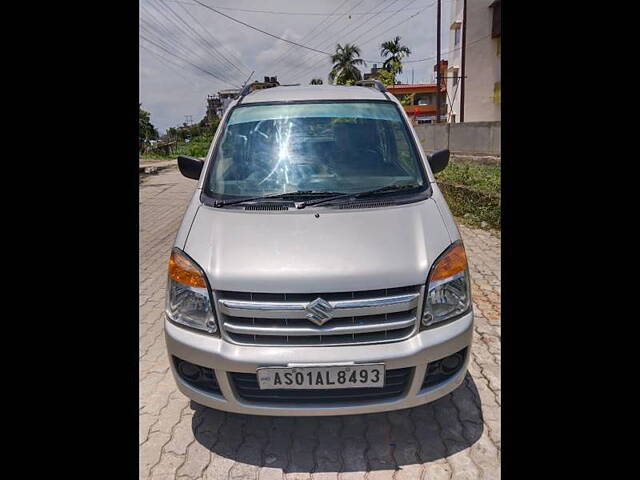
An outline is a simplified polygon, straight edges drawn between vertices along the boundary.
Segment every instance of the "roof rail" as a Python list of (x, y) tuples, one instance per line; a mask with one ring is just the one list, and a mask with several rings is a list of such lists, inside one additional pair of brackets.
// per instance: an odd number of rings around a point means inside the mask
[(238, 104), (242, 101), (245, 96), (251, 92), (251, 84), (247, 83), (242, 89), (240, 92), (238, 99)]
[(378, 90), (383, 93), (387, 92), (385, 85), (381, 82), (377, 80), (360, 80), (355, 82), (355, 86), (360, 86), (372, 88), (376, 88)]

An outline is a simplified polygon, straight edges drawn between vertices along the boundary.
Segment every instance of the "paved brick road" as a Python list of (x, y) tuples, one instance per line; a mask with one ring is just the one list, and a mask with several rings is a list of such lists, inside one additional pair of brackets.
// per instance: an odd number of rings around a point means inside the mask
[(202, 408), (191, 403), (176, 389), (168, 365), (162, 329), (162, 317), (167, 258), (194, 184), (171, 169), (145, 179), (140, 188), (140, 339), (139, 454), (140, 478), (189, 479), (353, 479), (492, 479), (500, 477), (500, 240), (484, 231), (461, 227), (472, 271), (476, 326), (470, 372), (463, 385), (451, 394), (425, 406), (391, 413), (336, 417), (308, 418), (267, 417), (230, 414)]

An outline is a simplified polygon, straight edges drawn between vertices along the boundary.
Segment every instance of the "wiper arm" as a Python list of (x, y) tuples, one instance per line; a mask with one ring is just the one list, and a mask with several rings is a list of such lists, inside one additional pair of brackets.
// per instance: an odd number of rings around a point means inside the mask
[(342, 193), (336, 192), (331, 192), (307, 190), (299, 190), (297, 191), (280, 193), (262, 196), (247, 197), (233, 200), (218, 200), (214, 202), (213, 207), (220, 208), (229, 205), (237, 204), (252, 201), (281, 198), (285, 198), (302, 195), (343, 195)]
[(371, 190), (348, 194), (340, 194), (335, 196), (307, 202), (296, 202), (295, 206), (299, 209), (305, 208), (307, 206), (311, 206), (344, 198), (357, 198), (384, 192), (392, 192), (404, 190), (406, 189), (420, 187), (418, 184), (404, 184), (400, 185), (396, 184), (389, 185)]

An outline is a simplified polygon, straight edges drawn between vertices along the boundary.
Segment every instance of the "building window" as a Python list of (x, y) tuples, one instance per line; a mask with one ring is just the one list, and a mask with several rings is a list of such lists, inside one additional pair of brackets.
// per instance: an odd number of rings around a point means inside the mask
[(454, 46), (456, 46), (456, 47), (460, 44), (461, 34), (461, 28), (456, 28), (454, 32)]
[(496, 40), (497, 48), (496, 46), (497, 56), (499, 56), (501, 55), (501, 37), (497, 37)]
[(493, 101), (496, 105), (501, 103), (501, 82), (495, 82), (494, 86), (493, 97)]
[(501, 37), (501, 0), (496, 0), (489, 5), (493, 9), (492, 30), (492, 38)]
[(457, 69), (453, 69), (453, 86), (457, 86), (459, 79), (459, 70), (456, 68)]

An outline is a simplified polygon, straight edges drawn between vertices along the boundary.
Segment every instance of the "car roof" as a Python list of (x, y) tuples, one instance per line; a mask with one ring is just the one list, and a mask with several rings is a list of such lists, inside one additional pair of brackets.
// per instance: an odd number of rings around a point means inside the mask
[(242, 104), (269, 102), (306, 101), (313, 100), (386, 100), (390, 99), (380, 91), (373, 88), (356, 86), (314, 85), (306, 86), (282, 86), (253, 91), (241, 100)]

